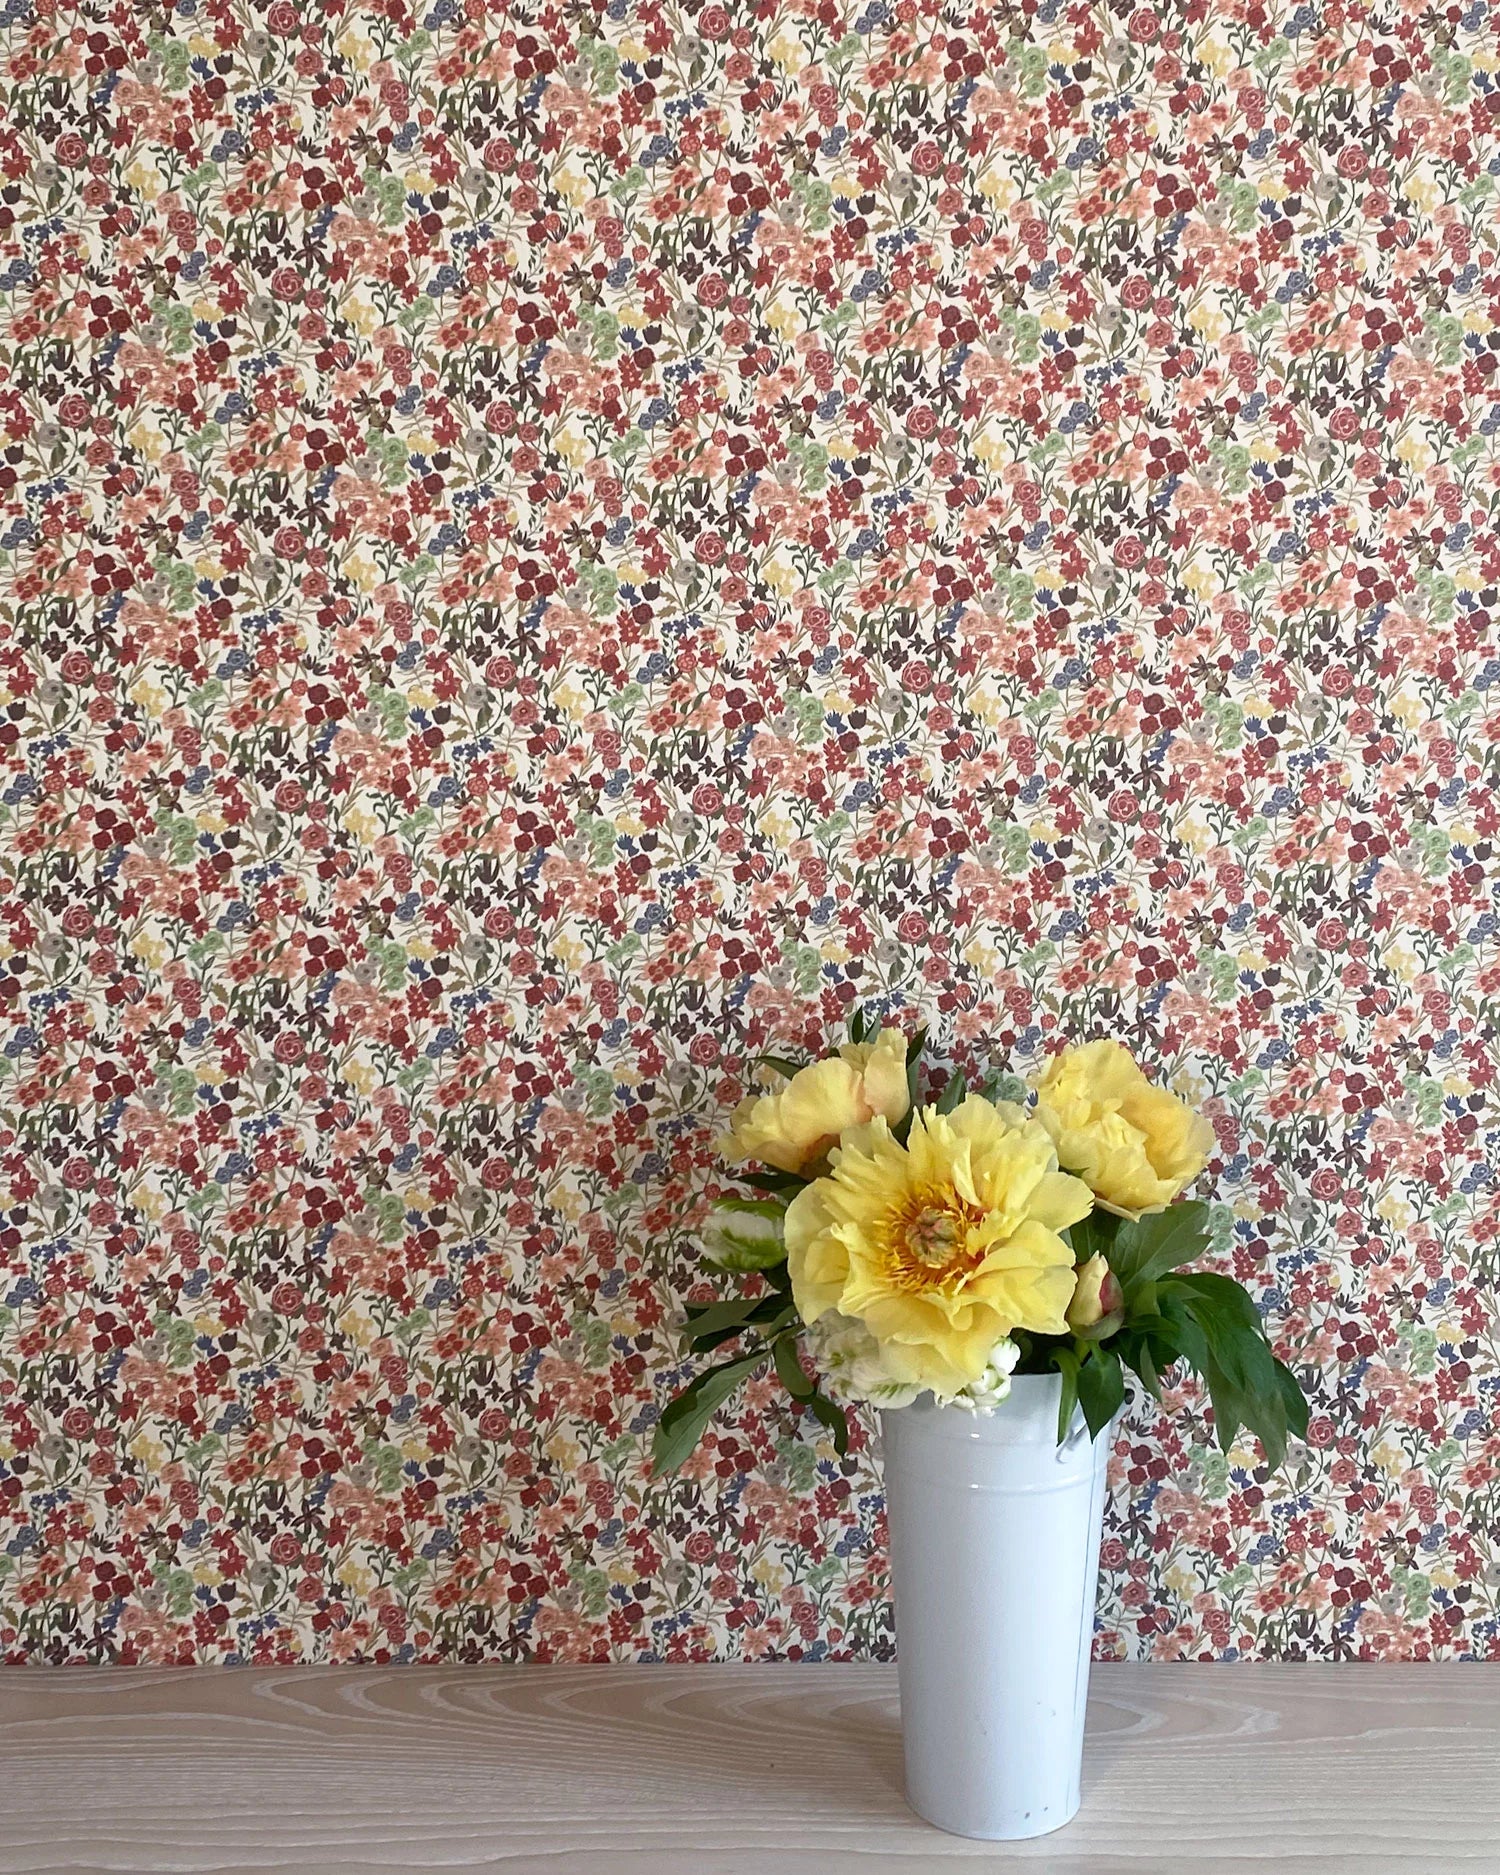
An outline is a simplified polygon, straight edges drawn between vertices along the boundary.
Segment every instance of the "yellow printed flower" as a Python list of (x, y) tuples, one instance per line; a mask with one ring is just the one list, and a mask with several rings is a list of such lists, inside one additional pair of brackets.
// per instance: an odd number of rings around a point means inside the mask
[(128, 185), (146, 200), (153, 201), (162, 193), (164, 185), (161, 175), (150, 160), (143, 157), (126, 172), (125, 179)]
[(1171, 1093), (1150, 1083), (1126, 1049), (1115, 1041), (1102, 1040), (1062, 1051), (1037, 1080), (1037, 1117), (1055, 1143), (1059, 1165), (1083, 1179), (1105, 1210), (1130, 1219), (1166, 1207), (1200, 1174), (1216, 1141), (1211, 1124)]
[(719, 1150), (729, 1162), (756, 1161), (797, 1174), (823, 1160), (846, 1131), (880, 1117), (894, 1125), (905, 1115), (909, 1105), (905, 1036), (896, 1030), (883, 1030), (873, 1043), (847, 1044), (836, 1055), (799, 1070), (778, 1092), (745, 1100), (734, 1112), (728, 1133), (719, 1141)]
[(1064, 1314), (1074, 1290), (1074, 1254), (1059, 1233), (1088, 1214), (1094, 1201), (1084, 1183), (1060, 1171), (1047, 1133), (1021, 1112), (971, 1095), (948, 1117), (927, 1109), (915, 1115), (906, 1147), (895, 1141), (884, 1118), (848, 1134), (833, 1156), (831, 1173), (799, 1192), (786, 1213), (785, 1236), (794, 1301), (809, 1324), (832, 1310), (862, 1322), (878, 1345), (882, 1367), (892, 1381), (930, 1390), (940, 1399), (950, 1399), (982, 1376), (995, 1345), (1016, 1327), (1047, 1335), (1067, 1333)]

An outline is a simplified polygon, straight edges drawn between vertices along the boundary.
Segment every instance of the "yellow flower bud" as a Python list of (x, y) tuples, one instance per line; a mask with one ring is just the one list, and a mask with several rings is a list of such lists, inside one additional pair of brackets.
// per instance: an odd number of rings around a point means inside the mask
[(1066, 1312), (1067, 1325), (1076, 1332), (1094, 1329), (1120, 1311), (1123, 1301), (1120, 1285), (1103, 1255), (1096, 1254), (1078, 1268), (1073, 1296)]

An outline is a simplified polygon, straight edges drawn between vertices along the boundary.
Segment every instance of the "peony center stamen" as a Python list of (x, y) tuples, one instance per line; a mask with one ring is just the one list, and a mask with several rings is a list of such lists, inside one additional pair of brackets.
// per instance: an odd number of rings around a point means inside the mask
[(935, 1270), (947, 1268), (966, 1241), (967, 1229), (963, 1220), (948, 1210), (927, 1206), (909, 1220), (904, 1230), (905, 1246), (912, 1259), (926, 1269)]

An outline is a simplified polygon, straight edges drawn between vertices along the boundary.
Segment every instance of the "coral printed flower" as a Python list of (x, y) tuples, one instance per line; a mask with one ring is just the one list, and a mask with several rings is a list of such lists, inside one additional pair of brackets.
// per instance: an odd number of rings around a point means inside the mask
[(984, 1374), (996, 1344), (1017, 1327), (1048, 1335), (1066, 1333), (1064, 1314), (1074, 1290), (1074, 1252), (1059, 1233), (1089, 1214), (1094, 1196), (1080, 1180), (1060, 1172), (1046, 1131), (1012, 1107), (1008, 1115), (972, 1095), (948, 1117), (927, 1109), (917, 1112), (904, 1148), (881, 1119), (847, 1137), (833, 1155), (833, 1170), (794, 1197), (786, 1215), (785, 1236), (794, 1297), (805, 1320), (814, 1322), (831, 1309), (862, 1322), (879, 1347), (881, 1362), (891, 1379), (949, 1398)]

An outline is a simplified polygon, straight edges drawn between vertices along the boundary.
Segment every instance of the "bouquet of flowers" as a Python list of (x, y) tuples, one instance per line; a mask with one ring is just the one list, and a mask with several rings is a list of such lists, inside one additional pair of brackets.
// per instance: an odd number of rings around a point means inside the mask
[(781, 1085), (739, 1106), (720, 1147), (750, 1192), (716, 1201), (703, 1243), (710, 1265), (740, 1279), (738, 1295), (686, 1308), (688, 1349), (697, 1355), (726, 1347), (730, 1357), (702, 1372), (664, 1408), (653, 1443), (654, 1472), (674, 1471), (693, 1449), (719, 1405), (769, 1361), (794, 1401), (829, 1427), (840, 1455), (847, 1449), (849, 1404), (901, 1408), (927, 1392), (942, 1404), (987, 1414), (1007, 1396), (1012, 1372), (1061, 1374), (1060, 1441), (1080, 1408), (1093, 1435), (1122, 1407), (1127, 1366), (1156, 1399), (1167, 1371), (1180, 1361), (1206, 1382), (1224, 1450), (1243, 1424), (1259, 1438), (1269, 1463), (1280, 1464), (1289, 1432), (1306, 1434), (1307, 1404), (1294, 1375), (1271, 1354), (1252, 1298), (1230, 1277), (1184, 1269), (1207, 1248), (1208, 1206), (1180, 1196), (1202, 1171), (1215, 1141), (1209, 1121), (1148, 1079), (1123, 1045), (1106, 1039), (1064, 1049), (1029, 1086), (1009, 1076), (971, 1088), (956, 1071), (930, 1100), (924, 1093), (924, 1031), (911, 1038), (854, 1016), (848, 1044), (812, 1064), (759, 1056)]

